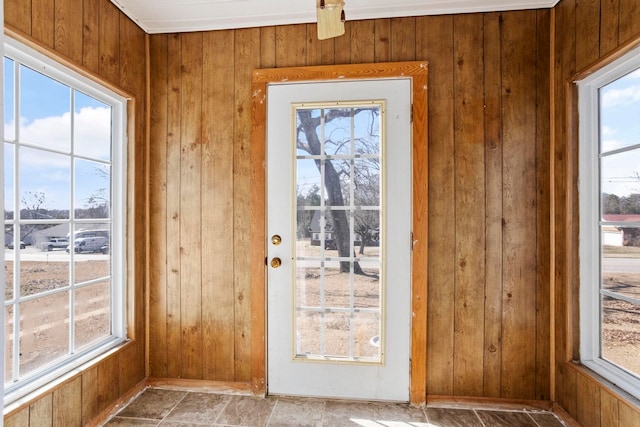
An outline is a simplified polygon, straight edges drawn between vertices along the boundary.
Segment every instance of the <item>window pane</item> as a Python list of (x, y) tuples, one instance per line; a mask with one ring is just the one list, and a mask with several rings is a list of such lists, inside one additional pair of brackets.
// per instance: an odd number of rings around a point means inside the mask
[(637, 355), (640, 354), (640, 330), (637, 325), (640, 325), (640, 306), (628, 302), (607, 297), (603, 297), (602, 302), (602, 357), (619, 366), (635, 374), (640, 376), (640, 359)]
[(107, 337), (111, 334), (110, 323), (110, 309), (111, 305), (109, 281), (99, 283), (81, 288), (75, 291), (75, 314), (76, 318), (75, 339), (76, 351), (80, 349)]
[(110, 168), (106, 165), (96, 162), (85, 160), (76, 160), (75, 165), (75, 219), (101, 218), (108, 218), (110, 214)]
[(20, 297), (29, 296), (69, 286), (69, 258), (66, 253), (62, 253), (50, 256), (47, 254), (38, 255), (39, 260), (29, 261), (20, 261)]
[(75, 101), (74, 105), (75, 109), (74, 114), (74, 152), (78, 155), (103, 160), (110, 160), (111, 156), (111, 107), (81, 92), (75, 91), (74, 96)]
[(15, 214), (14, 199), (14, 157), (15, 149), (14, 145), (5, 143), (4, 146), (4, 210), (5, 208), (4, 216), (5, 220), (13, 219)]
[(14, 86), (15, 82), (14, 69), (14, 61), (5, 57), (4, 62), (4, 136), (6, 140), (11, 140), (15, 139), (15, 113), (14, 108), (15, 102)]
[(64, 152), (69, 152), (71, 147), (71, 110), (70, 106), (71, 92), (69, 87), (54, 80), (25, 66), (20, 66), (20, 141)]
[(640, 71), (637, 70), (618, 79), (600, 89), (600, 112), (601, 128), (600, 132), (601, 150), (604, 154), (609, 151), (631, 146), (640, 143), (640, 121), (636, 119), (640, 116), (640, 100), (637, 96), (638, 79), (640, 79)]
[(69, 218), (70, 202), (70, 165), (68, 156), (31, 148), (21, 147), (19, 153), (20, 157), (19, 161), (21, 218), (32, 220), (55, 219), (64, 219)]
[(601, 263), (602, 279), (602, 289), (610, 292), (614, 292), (626, 297), (640, 300), (640, 226), (636, 225), (622, 226), (612, 226), (602, 225), (602, 259)]
[(9, 384), (13, 381), (13, 356), (14, 350), (13, 346), (14, 342), (14, 306), (7, 306), (5, 309), (5, 386)]
[(20, 375), (24, 376), (28, 373), (64, 358), (69, 354), (69, 295), (66, 291), (56, 294), (39, 298), (20, 304), (21, 335), (20, 342)]
[[(601, 163), (601, 187), (602, 213), (605, 215), (637, 215), (640, 219), (640, 149), (633, 150), (603, 157)], [(604, 220), (611, 221), (616, 221), (621, 219), (605, 216)], [(628, 220), (624, 218), (621, 220)]]
[(324, 146), (326, 155), (348, 155), (352, 153), (351, 140), (351, 128), (352, 124), (351, 115), (354, 109), (348, 108), (342, 108), (338, 109), (324, 110), (325, 117), (324, 136)]
[(111, 273), (111, 260), (109, 247), (110, 241), (110, 229), (109, 224), (103, 223), (78, 225), (74, 234), (73, 245), (73, 250), (75, 254), (75, 283), (81, 283), (95, 280), (110, 277)]

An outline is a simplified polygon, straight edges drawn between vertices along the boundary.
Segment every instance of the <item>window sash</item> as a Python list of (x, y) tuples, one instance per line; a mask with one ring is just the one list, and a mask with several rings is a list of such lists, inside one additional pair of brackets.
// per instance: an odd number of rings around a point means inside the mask
[[(600, 134), (600, 89), (621, 77), (640, 68), (640, 48), (636, 48), (625, 56), (605, 66), (577, 83), (579, 98), (578, 104), (580, 121), (579, 134), (579, 181), (580, 239), (579, 246), (580, 268), (580, 355), (583, 364), (636, 397), (640, 399), (640, 378), (602, 357), (602, 339), (603, 335), (602, 318), (603, 309), (600, 297), (604, 295), (636, 304), (640, 302), (632, 298), (613, 292), (602, 289), (602, 245), (601, 226), (606, 225), (615, 225), (615, 223), (602, 221), (601, 214), (601, 160), (611, 155), (639, 150), (640, 144), (628, 146), (617, 150), (601, 151)], [(636, 222), (623, 224), (627, 226), (640, 225)]]
[[(111, 228), (110, 247), (110, 291), (111, 301), (109, 309), (111, 334), (83, 349), (77, 355), (73, 353), (37, 372), (5, 387), (5, 405), (14, 401), (102, 354), (125, 341), (127, 336), (126, 306), (126, 214), (127, 188), (126, 181), (127, 159), (126, 116), (127, 109), (126, 98), (64, 66), (17, 41), (4, 37), (4, 55), (14, 61), (14, 70), (18, 70), (20, 64), (94, 98), (111, 107), (111, 128), (110, 193), (110, 211), (108, 219), (99, 219), (79, 220), (73, 219), (73, 201), (70, 207), (70, 218), (66, 220), (32, 220), (19, 218), (20, 205), (14, 201), (14, 218), (4, 223), (14, 225), (36, 223), (68, 223), (71, 237), (73, 235), (74, 225), (91, 222), (109, 223)], [(37, 297), (60, 292), (73, 293), (93, 283), (93, 281), (78, 284), (72, 283), (70, 278), (69, 286), (38, 294)], [(14, 306), (37, 296), (23, 296), (17, 299), (15, 294), (13, 300), (5, 303), (5, 307)], [(19, 91), (15, 90), (20, 81), (16, 78), (14, 82), (15, 104), (14, 110), (18, 117)], [(30, 147), (30, 143), (22, 143), (17, 131), (14, 140), (8, 140), (15, 146)], [(75, 313), (75, 306), (70, 303), (68, 308), (71, 319)], [(79, 159), (87, 157), (63, 152), (62, 154)], [(14, 262), (20, 262), (18, 249), (14, 253)], [(57, 151), (34, 145), (36, 149), (52, 152)], [(15, 117), (16, 127), (19, 127), (19, 118)], [(73, 302), (75, 295), (69, 295), (69, 301)], [(102, 160), (90, 158), (93, 163)], [(20, 173), (16, 166), (14, 176)], [(70, 325), (70, 331), (74, 332), (74, 326)], [(69, 243), (73, 248), (73, 237)], [(75, 339), (71, 334), (70, 343)], [(14, 198), (18, 198), (19, 194), (14, 194)], [(4, 155), (4, 147), (0, 156)], [(14, 361), (14, 369), (18, 363)], [(6, 383), (11, 378), (5, 378)]]

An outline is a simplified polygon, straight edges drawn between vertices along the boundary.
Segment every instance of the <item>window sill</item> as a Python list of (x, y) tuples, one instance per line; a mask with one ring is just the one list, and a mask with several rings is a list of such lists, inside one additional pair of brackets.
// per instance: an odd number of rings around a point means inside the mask
[[(6, 417), (28, 406), (42, 397), (52, 392), (64, 384), (72, 379), (82, 375), (85, 372), (98, 365), (105, 360), (123, 351), (136, 341), (130, 339), (126, 339), (112, 348), (71, 370), (63, 374), (51, 381), (22, 396), (10, 401), (4, 406), (3, 417)], [(5, 399), (10, 398), (11, 394), (5, 397)]]

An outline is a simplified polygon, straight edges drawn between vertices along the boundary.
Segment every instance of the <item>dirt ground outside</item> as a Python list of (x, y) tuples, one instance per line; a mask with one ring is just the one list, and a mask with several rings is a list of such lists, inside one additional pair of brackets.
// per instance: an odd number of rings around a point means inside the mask
[[(21, 377), (30, 372), (34, 372), (69, 355), (70, 318), (69, 307), (73, 302), (75, 321), (74, 335), (75, 351), (80, 350), (110, 334), (110, 297), (109, 282), (105, 280), (86, 286), (79, 287), (71, 294), (68, 287), (70, 266), (68, 261), (21, 261), (20, 288), (21, 296), (30, 298), (20, 304), (19, 363), (19, 371)], [(75, 265), (75, 283), (80, 284), (86, 281), (106, 277), (110, 274), (109, 255), (102, 255), (102, 260), (92, 259), (86, 260), (81, 255), (77, 255)], [(6, 359), (5, 376), (7, 382), (11, 381), (14, 369), (12, 363), (14, 336), (14, 308), (10, 306), (5, 308)], [(14, 274), (12, 261), (5, 261), (5, 301), (11, 301), (13, 297)]]
[[(379, 311), (381, 284), (379, 278), (380, 269), (363, 262), (365, 275), (341, 274), (337, 268), (314, 266), (299, 267), (296, 275), (299, 284), (297, 294), (299, 309), (297, 313), (297, 350), (299, 354), (321, 354), (340, 357), (377, 358), (380, 350), (375, 339), (381, 335), (381, 321)], [(68, 308), (71, 300), (68, 290), (30, 300), (21, 304), (20, 323), (24, 332), (20, 334), (20, 372), (38, 369), (68, 354), (69, 330)], [(620, 300), (605, 297), (603, 319), (603, 357), (640, 376), (640, 306)], [(77, 289), (73, 295), (76, 319), (75, 338), (76, 346), (80, 348), (108, 335), (110, 302), (107, 282), (102, 282)], [(21, 272), (21, 294), (35, 297), (40, 293), (65, 288), (69, 277), (69, 261), (23, 261)], [(640, 271), (634, 272), (611, 272), (604, 275), (604, 288), (640, 300)], [(110, 268), (107, 254), (102, 259), (77, 257), (75, 268), (76, 283), (107, 276)], [(11, 361), (11, 350), (13, 346), (13, 309), (5, 307), (7, 348), (7, 360)], [(13, 296), (13, 263), (8, 260), (5, 264), (6, 298), (8, 302)], [(613, 257), (637, 258), (640, 265), (640, 250), (619, 248), (606, 255)], [(379, 247), (366, 247), (364, 257), (370, 261), (378, 258)], [(311, 247), (303, 242), (306, 257), (320, 255), (320, 247)], [(6, 379), (11, 379), (13, 366), (7, 363)], [(324, 311), (312, 309), (322, 306), (320, 296), (324, 296)], [(325, 256), (337, 257), (337, 251), (327, 251)], [(353, 306), (356, 312), (352, 317), (349, 310)]]

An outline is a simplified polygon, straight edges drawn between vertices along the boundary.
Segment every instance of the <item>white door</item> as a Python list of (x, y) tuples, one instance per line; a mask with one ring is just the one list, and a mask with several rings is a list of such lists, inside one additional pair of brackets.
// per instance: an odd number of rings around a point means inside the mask
[(409, 401), (411, 306), (410, 302), (411, 254), (411, 79), (386, 79), (382, 80), (284, 84), (268, 85), (267, 128), (268, 337), (268, 392), (274, 394), (400, 401)]

